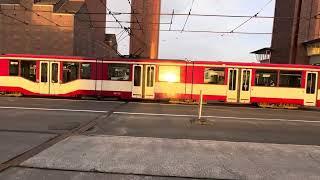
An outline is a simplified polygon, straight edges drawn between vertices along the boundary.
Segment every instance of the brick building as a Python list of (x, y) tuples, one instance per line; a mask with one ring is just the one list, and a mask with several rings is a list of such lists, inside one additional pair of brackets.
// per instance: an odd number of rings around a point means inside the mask
[(270, 63), (274, 63), (303, 64), (320, 64), (320, 21), (319, 17), (320, 5), (320, 0), (276, 0), (274, 25), (271, 49)]
[(145, 58), (158, 59), (159, 38), (160, 20), (161, 0), (132, 0), (132, 11), (133, 15), (131, 15), (131, 22), (133, 22), (131, 25), (131, 32), (132, 34), (130, 40), (130, 55)]
[(0, 54), (9, 53), (60, 55), (80, 56), (101, 57), (112, 57), (117, 56), (116, 51), (117, 45), (114, 36), (105, 34), (106, 17), (104, 13), (106, 12), (105, 7), (100, 1), (86, 0), (0, 0), (1, 11), (0, 14)]

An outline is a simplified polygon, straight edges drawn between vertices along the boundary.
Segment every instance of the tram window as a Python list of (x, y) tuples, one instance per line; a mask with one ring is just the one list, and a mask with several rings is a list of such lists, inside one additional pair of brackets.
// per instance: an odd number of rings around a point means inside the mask
[(31, 81), (36, 82), (36, 62), (34, 61), (21, 61), (21, 77), (22, 77)]
[(108, 67), (108, 80), (121, 81), (128, 81), (130, 78), (130, 65), (124, 64), (109, 64)]
[(257, 70), (256, 72), (256, 76), (255, 85), (258, 86), (262, 86), (273, 87), (277, 86), (278, 74), (278, 72), (277, 71), (269, 70)]
[(138, 87), (141, 86), (141, 75), (142, 67), (140, 66), (135, 66), (134, 71), (134, 86)]
[(150, 67), (150, 65), (147, 69), (147, 87), (153, 87), (154, 85), (154, 73), (155, 75), (154, 67)]
[(159, 66), (159, 81), (163, 82), (178, 83), (180, 82), (180, 76), (181, 70), (180, 66)]
[(51, 82), (54, 83), (58, 83), (58, 67), (59, 69), (58, 63), (52, 63), (51, 72)]
[(9, 66), (9, 75), (12, 76), (18, 76), (19, 74), (19, 61), (17, 60), (11, 60)]
[(80, 68), (81, 72), (81, 79), (91, 79), (91, 64), (89, 63), (81, 63), (81, 70)]
[(212, 84), (223, 85), (225, 81), (225, 69), (221, 68), (206, 68), (204, 74), (204, 83), (207, 84)]
[(63, 82), (66, 83), (73, 81), (78, 79), (79, 71), (79, 63), (71, 62), (64, 62), (63, 65)]
[(315, 73), (308, 73), (307, 78), (307, 94), (315, 94), (316, 92), (316, 79), (317, 81), (316, 77), (317, 77)]
[(47, 75), (48, 71), (48, 63), (41, 63), (41, 82), (48, 82), (48, 73)]
[(242, 76), (242, 91), (249, 91), (250, 88), (251, 74), (250, 70), (244, 70)]
[(301, 87), (302, 72), (298, 71), (280, 71), (280, 79), (279, 86), (282, 87), (292, 87), (297, 88)]
[(237, 70), (230, 70), (229, 86), (229, 90), (234, 91), (238, 88), (236, 86), (237, 84)]

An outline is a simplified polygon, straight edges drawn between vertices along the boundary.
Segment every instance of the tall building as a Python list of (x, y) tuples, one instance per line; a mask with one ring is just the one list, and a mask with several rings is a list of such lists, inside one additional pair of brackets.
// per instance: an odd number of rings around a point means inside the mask
[(276, 0), (275, 14), (274, 25), (271, 49), (271, 53), (270, 62), (273, 63), (306, 64), (320, 64), (320, 18), (319, 14), (320, 8), (320, 0)]
[(160, 20), (161, 0), (132, 0), (131, 5), (132, 3), (131, 28), (130, 51), (130, 55), (142, 58), (147, 58), (156, 59), (158, 58), (159, 38)]
[[(86, 0), (0, 0), (0, 53), (5, 54), (12, 53), (58, 55), (101, 57), (112, 57), (116, 56), (116, 43), (111, 35), (105, 35), (105, 30), (106, 10), (104, 5), (100, 1)], [(101, 0), (104, 4), (106, 0)]]

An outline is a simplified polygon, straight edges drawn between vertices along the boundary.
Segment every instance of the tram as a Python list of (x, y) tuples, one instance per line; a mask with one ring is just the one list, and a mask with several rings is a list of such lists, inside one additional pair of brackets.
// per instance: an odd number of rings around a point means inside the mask
[(307, 106), (320, 107), (320, 83), (319, 79), (320, 67), (308, 65), (269, 64), (251, 63), (240, 63), (205, 61), (199, 61), (191, 62), (180, 60), (120, 59), (98, 59), (79, 57), (32, 55), (6, 54), (0, 56), (0, 91), (4, 94), (18, 93), (27, 96), (79, 97), (83, 96), (106, 97), (114, 97), (125, 100), (139, 99), (156, 100), (168, 100), (197, 101), (202, 90), (205, 102), (220, 101), (228, 103), (255, 104), (262, 106), (281, 106), (290, 107)]

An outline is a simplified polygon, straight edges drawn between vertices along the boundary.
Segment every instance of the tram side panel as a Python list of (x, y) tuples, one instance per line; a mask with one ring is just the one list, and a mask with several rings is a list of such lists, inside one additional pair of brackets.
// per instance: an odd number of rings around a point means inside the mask
[(208, 102), (213, 101), (221, 101), (226, 102), (227, 94), (227, 87), (228, 75), (227, 68), (223, 68), (215, 66), (203, 65), (196, 64), (193, 68), (193, 78), (191, 83), (192, 85), (192, 99), (196, 101), (198, 101), (200, 97), (200, 93), (202, 90), (204, 101)]
[(191, 84), (187, 82), (192, 80), (188, 79), (191, 78), (190, 74), (192, 73), (190, 68), (189, 70), (185, 65), (179, 64), (167, 64), (165, 65), (157, 65), (156, 68), (156, 77), (155, 94), (155, 98), (158, 100), (183, 100), (190, 99), (191, 97)]
[[(39, 95), (38, 78), (38, 74), (34, 73), (32, 77), (28, 76), (24, 77), (26, 75), (21, 75), (21, 69), (20, 65), (21, 61), (17, 60), (2, 59), (1, 61), (0, 59), (0, 92), (7, 93), (19, 93), (27, 95)], [(33, 69), (32, 73), (38, 70), (34, 69)]]
[(199, 64), (187, 63), (188, 64), (172, 65), (159, 65), (157, 68), (158, 75), (157, 76), (156, 91), (156, 95), (157, 99), (184, 100), (198, 101), (200, 96), (200, 91), (202, 91), (204, 96), (204, 101), (226, 101), (226, 95), (227, 69), (225, 68), (211, 66), (207, 66)]
[(103, 67), (103, 71), (100, 71), (100, 74), (102, 74), (99, 79), (101, 80), (101, 85), (98, 86), (101, 88), (101, 96), (108, 97), (116, 97), (116, 98), (128, 100), (132, 98), (132, 69), (133, 65), (122, 63), (103, 62), (99, 65)]
[(9, 60), (0, 60), (0, 76), (8, 76), (9, 74), (9, 67), (8, 69), (9, 65)]
[[(252, 80), (253, 86), (252, 84), (251, 97), (251, 103), (266, 104), (274, 104), (297, 105), (302, 106), (304, 105), (305, 85), (305, 72), (301, 71), (294, 70), (290, 70), (282, 69), (284, 70), (270, 69), (254, 69), (254, 75)], [(286, 81), (281, 79), (287, 76), (297, 77), (292, 81), (291, 79), (290, 83), (286, 84)]]

